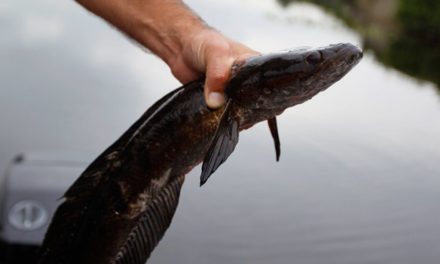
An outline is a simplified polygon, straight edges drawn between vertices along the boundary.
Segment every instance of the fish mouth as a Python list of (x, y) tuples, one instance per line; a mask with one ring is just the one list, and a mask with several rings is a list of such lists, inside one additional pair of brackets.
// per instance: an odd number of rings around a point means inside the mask
[(341, 43), (339, 44), (333, 44), (324, 48), (319, 50), (321, 54), (324, 66), (331, 66), (336, 67), (347, 66), (350, 68), (354, 66), (362, 59), (363, 55), (362, 50), (358, 47), (352, 44), (348, 43)]

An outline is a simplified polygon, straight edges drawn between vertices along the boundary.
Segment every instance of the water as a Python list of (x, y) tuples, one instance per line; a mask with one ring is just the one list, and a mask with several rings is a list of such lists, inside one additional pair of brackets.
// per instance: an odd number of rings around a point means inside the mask
[[(282, 148), (281, 160), (277, 164), (268, 128), (262, 124), (242, 133), (236, 151), (202, 189), (198, 187), (199, 167), (188, 175), (172, 225), (150, 259), (150, 263), (260, 263), (341, 264), (345, 263), (434, 264), (440, 260), (440, 118), (440, 99), (433, 84), (419, 82), (390, 68), (385, 68), (367, 53), (361, 63), (342, 80), (309, 102), (289, 110), (278, 119)], [(96, 156), (111, 143), (155, 101), (178, 84), (163, 62), (141, 50), (99, 19), (90, 15), (72, 1), (8, 1), (0, 4), (0, 144), (0, 170), (17, 153), (25, 151), (83, 151)], [(359, 37), (336, 20), (310, 5), (297, 4), (283, 10), (273, 1), (234, 1), (192, 0), (187, 2), (211, 24), (230, 36), (258, 50), (271, 51), (300, 46), (318, 46), (341, 42), (360, 43)]]

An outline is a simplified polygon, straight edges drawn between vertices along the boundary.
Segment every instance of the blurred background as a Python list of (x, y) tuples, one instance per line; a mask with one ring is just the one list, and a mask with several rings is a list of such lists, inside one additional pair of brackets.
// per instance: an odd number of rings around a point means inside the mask
[[(329, 1), (247, 0), (187, 0), (188, 4), (210, 24), (235, 39), (263, 52), (269, 52), (301, 46), (322, 46), (346, 41), (361, 46), (365, 51), (362, 62), (339, 82), (309, 102), (286, 111), (278, 118), (282, 151), (280, 162), (276, 162), (271, 136), (264, 123), (242, 133), (236, 150), (203, 188), (198, 187), (200, 167), (195, 168), (186, 178), (179, 206), (170, 228), (150, 259), (149, 263), (243, 263), (359, 264), (370, 263), (405, 264), (438, 264), (440, 259), (440, 67), (440, 2), (415, 0), (333, 0)], [(164, 63), (147, 53), (103, 21), (89, 13), (73, 1), (40, 0), (3, 0), (0, 7), (0, 263), (20, 263), (18, 253), (25, 248), (37, 249), (58, 198), (89, 162), (115, 140), (153, 103), (169, 91), (179, 86)], [(44, 193), (45, 188), (50, 189), (50, 196)]]

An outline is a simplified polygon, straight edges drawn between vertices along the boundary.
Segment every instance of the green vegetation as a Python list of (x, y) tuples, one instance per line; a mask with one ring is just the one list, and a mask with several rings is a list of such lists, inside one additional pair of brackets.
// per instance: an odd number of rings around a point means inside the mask
[[(359, 32), (363, 38), (364, 48), (372, 50), (381, 62), (417, 78), (434, 82), (440, 88), (440, 1), (436, 0), (390, 0), (386, 1), (374, 0), (300, 0), (304, 2), (311, 2), (321, 6), (329, 12), (337, 16), (349, 26)], [(286, 5), (296, 0), (278, 0), (282, 5)]]
[(440, 1), (434, 0), (419, 1), (415, 0), (401, 0), (397, 15), (397, 18), (401, 25), (401, 32), (391, 43), (388, 49), (382, 54), (380, 54), (380, 58), (385, 63), (391, 65), (404, 72), (419, 78), (432, 81), (440, 87)]

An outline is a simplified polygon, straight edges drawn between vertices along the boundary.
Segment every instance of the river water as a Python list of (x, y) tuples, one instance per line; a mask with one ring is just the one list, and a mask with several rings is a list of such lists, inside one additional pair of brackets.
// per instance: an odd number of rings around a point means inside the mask
[[(282, 150), (281, 160), (277, 164), (268, 128), (262, 124), (242, 133), (236, 150), (202, 189), (198, 187), (200, 168), (196, 168), (188, 175), (172, 225), (150, 259), (150, 263), (253, 263), (348, 264), (385, 263), (389, 264), (440, 263), (440, 97), (433, 84), (420, 82), (378, 63), (372, 55), (367, 53), (359, 65), (342, 80), (309, 102), (288, 110), (278, 118)], [(74, 151), (97, 155), (110, 144), (155, 101), (179, 84), (160, 60), (146, 53), (98, 18), (94, 17), (71, 1), (7, 1), (0, 3), (0, 163), (1, 171), (16, 153), (27, 151)], [(230, 36), (260, 51), (273, 51), (300, 46), (319, 46), (341, 42), (360, 43), (359, 36), (313, 5), (295, 4), (284, 10), (273, 1), (192, 0), (186, 2), (211, 24)]]

